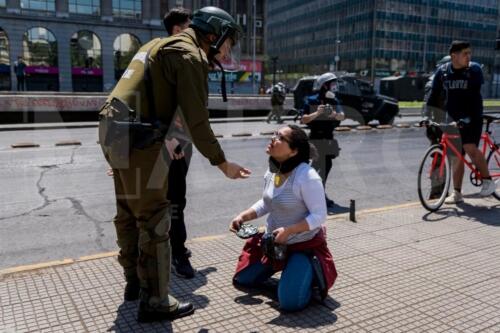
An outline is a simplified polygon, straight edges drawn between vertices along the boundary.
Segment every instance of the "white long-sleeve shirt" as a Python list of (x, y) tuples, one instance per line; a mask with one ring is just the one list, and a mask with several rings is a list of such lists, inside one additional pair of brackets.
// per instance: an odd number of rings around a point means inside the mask
[(267, 230), (270, 232), (278, 228), (293, 225), (305, 219), (309, 226), (310, 230), (290, 236), (287, 242), (289, 244), (305, 241), (313, 238), (326, 219), (327, 213), (325, 199), (325, 194), (321, 179), (315, 170), (306, 163), (302, 163), (294, 169), (286, 181), (279, 187), (275, 187), (274, 182), (275, 174), (267, 171), (264, 177), (265, 183), (263, 194), (263, 198), (258, 201), (251, 207), (259, 217), (269, 213), (267, 220)]

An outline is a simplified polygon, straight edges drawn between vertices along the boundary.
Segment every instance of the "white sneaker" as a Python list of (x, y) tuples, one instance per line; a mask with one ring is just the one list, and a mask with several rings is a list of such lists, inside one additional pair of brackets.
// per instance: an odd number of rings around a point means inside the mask
[(482, 188), (479, 194), (482, 197), (486, 197), (492, 195), (496, 190), (496, 184), (493, 180), (489, 179), (485, 179), (483, 182)]
[(444, 203), (449, 204), (456, 204), (464, 202), (463, 196), (462, 196), (461, 192), (454, 190), (451, 195), (450, 195), (445, 199)]

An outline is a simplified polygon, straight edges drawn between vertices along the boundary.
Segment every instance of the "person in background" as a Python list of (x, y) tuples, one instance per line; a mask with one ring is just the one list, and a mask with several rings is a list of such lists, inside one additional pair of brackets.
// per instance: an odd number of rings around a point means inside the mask
[[(171, 227), (169, 232), (172, 249), (172, 263), (177, 275), (186, 278), (192, 278), (196, 274), (190, 262), (191, 251), (186, 248), (185, 244), (187, 237), (186, 227), (184, 219), (184, 210), (186, 206), (186, 179), (193, 148), (181, 116), (177, 114), (174, 119), (173, 127), (174, 131), (170, 135), (171, 138), (165, 140), (166, 147), (168, 152), (169, 166), (167, 199), (170, 200), (172, 206)], [(192, 15), (190, 11), (180, 7), (176, 7), (169, 11), (164, 17), (163, 22), (169, 36), (176, 35), (189, 27)]]
[(282, 82), (278, 82), (277, 84), (272, 87), (271, 96), (271, 104), (272, 108), (266, 120), (268, 124), (274, 118), (278, 124), (282, 124), (281, 116), (284, 110), (284, 104), (286, 97), (286, 90), (285, 86)]
[[(470, 43), (465, 41), (453, 41), (450, 46), (449, 53), (452, 60), (440, 66), (436, 72), (433, 80), (431, 93), (427, 102), (428, 107), (440, 108), (440, 96), (445, 95), (444, 108), (453, 121), (459, 124), (463, 121), (464, 125), (458, 128), (460, 135), (463, 154), (467, 154), (482, 176), (483, 184), (479, 196), (486, 197), (495, 192), (496, 186), (490, 175), (486, 161), (483, 154), (478, 148), (482, 133), (483, 123), (483, 101), (481, 93), (481, 87), (484, 82), (483, 74), (480, 64), (471, 61), (472, 52)], [(464, 164), (462, 160), (456, 159), (452, 161), (454, 191), (446, 198), (445, 203), (450, 204), (456, 204), (464, 201), (461, 191), (464, 173)]]
[(26, 75), (25, 70), (27, 66), (21, 56), (18, 56), (18, 58), (14, 65), (14, 71), (16, 75), (17, 81), (17, 91), (26, 91), (25, 80)]
[[(308, 125), (310, 129), (309, 139), (316, 149), (318, 154), (317, 158), (313, 159), (312, 165), (317, 171), (321, 177), (325, 189), (327, 179), (333, 165), (332, 160), (338, 156), (340, 151), (338, 143), (334, 136), (334, 129), (339, 126), (341, 121), (345, 119), (345, 116), (339, 101), (336, 97), (335, 93), (337, 90), (337, 76), (332, 73), (328, 72), (319, 76), (315, 81), (313, 85), (314, 94), (308, 97), (305, 102), (301, 122)], [(327, 207), (330, 212), (334, 207), (334, 201), (324, 194)]]

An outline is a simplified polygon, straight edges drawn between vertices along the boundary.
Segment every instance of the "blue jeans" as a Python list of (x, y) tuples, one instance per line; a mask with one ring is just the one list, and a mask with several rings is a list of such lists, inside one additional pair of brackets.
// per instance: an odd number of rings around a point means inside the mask
[[(290, 311), (297, 311), (306, 307), (310, 300), (312, 295), (312, 291), (313, 269), (309, 257), (302, 253), (293, 253), (288, 259), (285, 267), (282, 273), (278, 286), (278, 298), (281, 310)], [(234, 279), (238, 284), (248, 287), (255, 287), (269, 279), (275, 273), (271, 266), (264, 265), (260, 262), (251, 265), (236, 275)]]

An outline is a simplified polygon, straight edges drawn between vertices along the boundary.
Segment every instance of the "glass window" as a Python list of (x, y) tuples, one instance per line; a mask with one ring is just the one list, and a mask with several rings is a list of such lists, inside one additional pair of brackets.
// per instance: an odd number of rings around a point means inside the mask
[(113, 6), (113, 15), (117, 17), (141, 19), (142, 15), (142, 0), (113, 0), (112, 4)]
[(0, 7), (6, 7), (6, 0), (0, 0)]
[(58, 50), (57, 40), (52, 32), (42, 27), (33, 27), (25, 32), (23, 39), (23, 52), (22, 57), (27, 66), (25, 70), (27, 75), (26, 80), (26, 90), (35, 91), (58, 91), (59, 87)]
[(28, 30), (23, 37), (23, 57), (29, 66), (36, 66), (57, 67), (58, 60), (57, 55), (57, 42), (54, 35), (48, 30), (42, 27), (35, 27)]
[(51, 11), (55, 11), (55, 0), (21, 0), (21, 8), (23, 9), (30, 10)]
[(69, 11), (70, 13), (90, 15), (100, 15), (100, 0), (69, 0)]
[(75, 33), (73, 35), (70, 42), (70, 50), (72, 74), (73, 91), (102, 91), (102, 78), (103, 74), (102, 67), (102, 60), (101, 56), (102, 52), (101, 47), (101, 43), (97, 35), (90, 31), (83, 30)]
[(85, 68), (102, 68), (101, 51), (101, 43), (98, 37), (93, 32), (84, 30), (73, 34), (70, 47), (71, 61), (72, 67)]
[(135, 54), (140, 48), (141, 44), (138, 38), (130, 34), (122, 34), (116, 38), (113, 45), (114, 53), (114, 61), (115, 79), (118, 81), (132, 59)]

